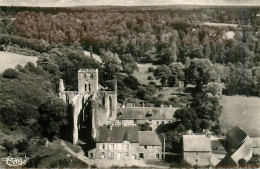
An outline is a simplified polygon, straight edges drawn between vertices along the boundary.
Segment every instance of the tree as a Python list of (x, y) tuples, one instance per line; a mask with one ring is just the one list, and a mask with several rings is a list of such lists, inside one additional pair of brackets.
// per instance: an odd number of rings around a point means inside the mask
[(219, 126), (219, 119), (222, 111), (222, 107), (220, 103), (221, 97), (222, 97), (223, 85), (215, 82), (213, 82), (208, 84), (204, 85), (202, 91), (199, 93), (197, 93), (196, 98), (192, 105), (196, 111), (199, 118), (202, 119), (201, 128), (204, 129), (211, 129), (214, 125), (214, 130), (218, 130), (221, 129), (215, 126)]
[(58, 136), (59, 135), (60, 127), (65, 125), (67, 124), (66, 115), (67, 117), (66, 110), (66, 105), (61, 99), (57, 98), (49, 98), (43, 103), (39, 106), (38, 110), (40, 114), (39, 123), (42, 129), (42, 134), (52, 140), (53, 138)]
[(15, 146), (11, 141), (5, 139), (2, 144), (2, 145), (5, 149), (8, 155), (9, 155), (10, 152), (14, 150)]
[(138, 130), (143, 131), (151, 131), (151, 127), (150, 127), (149, 123), (145, 122), (147, 123), (139, 124), (137, 125), (141, 128)]
[(174, 115), (175, 120), (176, 119), (178, 123), (183, 125), (185, 127), (185, 131), (189, 130), (193, 130), (195, 132), (199, 130), (200, 128), (200, 122), (201, 122), (196, 113), (193, 109), (189, 108), (183, 108), (176, 110), (176, 111)]
[(196, 59), (192, 59), (191, 63), (190, 61), (190, 66), (186, 69), (185, 74), (186, 85), (187, 84), (195, 84), (197, 88), (197, 89), (201, 90), (202, 89), (202, 85), (206, 84), (209, 82), (210, 78), (209, 72), (212, 65), (212, 63), (207, 59), (200, 59), (194, 58)]
[(9, 68), (7, 69), (3, 72), (3, 76), (4, 78), (13, 79), (18, 77), (19, 73), (18, 71), (14, 69)]
[(239, 166), (240, 167), (244, 167), (248, 164), (246, 164), (246, 160), (242, 158), (241, 160), (240, 158), (238, 162)]
[(139, 82), (138, 81), (133, 75), (128, 75), (130, 76), (125, 77), (123, 81), (125, 85), (126, 86), (133, 90), (136, 90), (138, 87)]
[(131, 54), (125, 54), (120, 57), (121, 59), (123, 68), (125, 72), (132, 74), (134, 71), (134, 70), (138, 70), (137, 64), (136, 63), (134, 59)]
[(168, 79), (168, 85), (172, 87), (178, 85), (180, 81), (183, 81), (184, 79), (184, 65), (180, 62), (174, 62), (170, 64), (169, 67), (171, 70), (171, 74), (169, 78)]
[(18, 150), (18, 152), (22, 152), (28, 149), (29, 145), (28, 141), (24, 139), (20, 140), (19, 140), (16, 145), (16, 147)]

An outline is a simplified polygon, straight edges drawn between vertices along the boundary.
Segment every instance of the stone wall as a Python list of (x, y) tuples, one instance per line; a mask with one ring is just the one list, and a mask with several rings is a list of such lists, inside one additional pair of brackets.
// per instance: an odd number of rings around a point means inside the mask
[(193, 166), (197, 165), (198, 166), (203, 166), (210, 165), (210, 154), (212, 153), (208, 152), (184, 152), (184, 157), (183, 157), (187, 162)]
[[(126, 141), (122, 142), (124, 143), (96, 143), (96, 158), (101, 159), (128, 159), (132, 158), (133, 159), (137, 159), (139, 154), (139, 150), (138, 152), (139, 147), (139, 143), (130, 143)], [(126, 146), (129, 145), (129, 148)]]
[(140, 158), (140, 154), (143, 153), (143, 159), (162, 159), (162, 146), (139, 146), (139, 156)]

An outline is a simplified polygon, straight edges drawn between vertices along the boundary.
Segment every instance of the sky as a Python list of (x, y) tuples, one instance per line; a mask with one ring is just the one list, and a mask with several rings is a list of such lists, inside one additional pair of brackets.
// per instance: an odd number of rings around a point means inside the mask
[(167, 5), (227, 5), (234, 6), (238, 5), (247, 6), (260, 6), (260, 0), (0, 0), (0, 6), (12, 6), (10, 5), (19, 6), (30, 6), (51, 7), (56, 7), (77, 6), (84, 6), (103, 5), (124, 6), (146, 6)]

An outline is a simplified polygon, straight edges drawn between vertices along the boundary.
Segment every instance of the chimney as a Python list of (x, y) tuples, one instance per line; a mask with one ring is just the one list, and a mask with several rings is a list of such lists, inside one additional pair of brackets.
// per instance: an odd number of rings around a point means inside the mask
[(64, 86), (63, 79), (60, 79), (59, 86), (59, 92), (63, 92), (64, 90)]

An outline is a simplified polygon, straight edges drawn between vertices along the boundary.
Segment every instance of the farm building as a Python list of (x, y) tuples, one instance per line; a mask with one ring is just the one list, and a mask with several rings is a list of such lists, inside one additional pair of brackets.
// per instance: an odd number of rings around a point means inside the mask
[(89, 151), (88, 156), (92, 158), (105, 159), (122, 159), (122, 160), (131, 158), (132, 159), (162, 159), (162, 144), (157, 134), (153, 131), (139, 131), (139, 127), (135, 126), (103, 126), (99, 127), (97, 133), (96, 148)]
[(119, 126), (136, 126), (137, 124), (141, 124), (148, 123), (152, 130), (156, 130), (157, 127), (161, 124), (165, 124), (173, 122), (175, 120), (173, 116), (178, 108), (166, 107), (126, 107), (124, 108), (118, 108), (117, 113), (115, 124)]
[(183, 135), (183, 158), (190, 164), (194, 166), (206, 166), (210, 165), (211, 147), (211, 142), (210, 138), (205, 135)]

